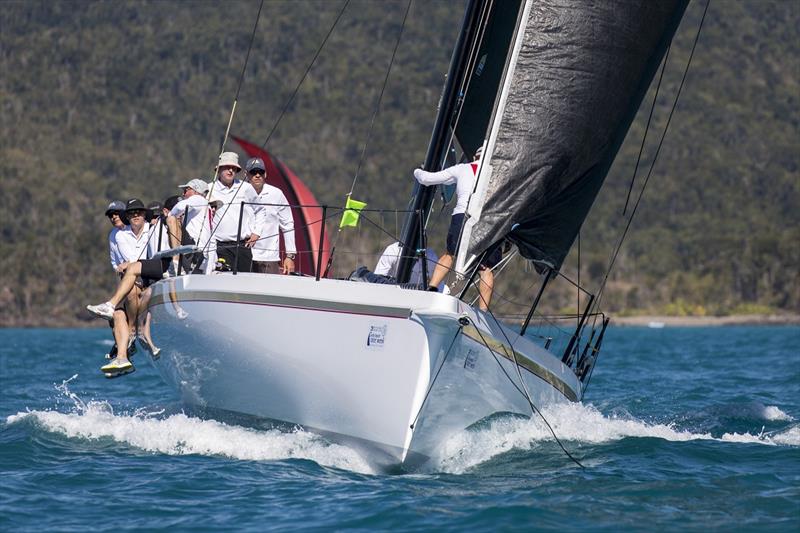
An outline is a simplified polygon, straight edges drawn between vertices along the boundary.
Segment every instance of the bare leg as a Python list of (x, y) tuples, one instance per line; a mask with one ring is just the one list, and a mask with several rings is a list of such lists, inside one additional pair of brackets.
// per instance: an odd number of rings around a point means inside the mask
[(479, 285), (478, 289), (479, 293), (479, 308), (484, 311), (487, 311), (492, 298), (494, 277), (492, 269), (486, 268), (479, 271)]
[(123, 277), (118, 286), (116, 291), (109, 301), (115, 308), (131, 291), (135, 285), (136, 278), (141, 272), (142, 267), (140, 262), (135, 262), (128, 266)]
[(429, 287), (438, 287), (439, 285), (444, 279), (452, 267), (453, 260), (453, 256), (445, 252), (440, 258), (429, 281)]
[(117, 355), (115, 359), (122, 361), (128, 361), (127, 350), (130, 332), (125, 312), (121, 309), (116, 309), (113, 316), (114, 324), (114, 335), (117, 346)]

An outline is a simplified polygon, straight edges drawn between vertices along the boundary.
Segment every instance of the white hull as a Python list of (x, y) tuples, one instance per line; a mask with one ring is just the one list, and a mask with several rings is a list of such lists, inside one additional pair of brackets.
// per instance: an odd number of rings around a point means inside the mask
[[(295, 424), (369, 450), (369, 458), (382, 465), (425, 461), (451, 435), (496, 412), (531, 413), (508, 344), (513, 344), (529, 394), (537, 406), (580, 399), (582, 387), (572, 371), (540, 346), (486, 320), (486, 316), (453, 297), (429, 292), (404, 290), (394, 286), (297, 277), (254, 274), (188, 275), (155, 283), (151, 303), (153, 341), (163, 349), (155, 364), (164, 379), (178, 390), (184, 403), (202, 408), (218, 409)], [(178, 318), (179, 308), (186, 312), (186, 318)]]

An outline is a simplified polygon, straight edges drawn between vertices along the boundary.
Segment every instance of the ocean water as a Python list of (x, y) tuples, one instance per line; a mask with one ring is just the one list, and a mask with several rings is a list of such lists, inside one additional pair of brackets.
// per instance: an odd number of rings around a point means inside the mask
[(800, 530), (800, 327), (620, 328), (610, 327), (585, 403), (543, 410), (565, 447), (585, 465), (582, 469), (565, 456), (540, 420), (498, 418), (458, 435), (444, 445), (439, 458), (419, 471), (404, 473), (376, 472), (353, 450), (303, 431), (240, 426), (230, 421), (199, 418), (185, 411), (139, 350), (136, 373), (109, 381), (97, 370), (110, 345), (109, 330), (0, 330), (0, 531), (170, 529), (306, 530), (339, 529), (422, 531), (505, 530)]

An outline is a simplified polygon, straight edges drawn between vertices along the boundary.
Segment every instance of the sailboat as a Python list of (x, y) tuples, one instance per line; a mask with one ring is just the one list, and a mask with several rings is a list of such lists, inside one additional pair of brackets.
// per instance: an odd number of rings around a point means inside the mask
[[(454, 138), (468, 157), (483, 146), (483, 154), (458, 251), (456, 269), (468, 283), (482, 254), (498, 241), (508, 240), (531, 264), (540, 284), (523, 327), (513, 327), (468, 304), (463, 293), (450, 295), (383, 284), (355, 283), (345, 279), (326, 279), (319, 260), (313, 276), (290, 276), (238, 273), (178, 276), (155, 283), (150, 304), (153, 336), (163, 348), (155, 366), (188, 406), (296, 425), (363, 450), (375, 465), (413, 465), (431, 459), (450, 436), (496, 413), (530, 414), (534, 408), (581, 400), (607, 325), (607, 318), (588, 331), (591, 297), (564, 352), (552, 352), (549, 341), (524, 334), (551, 278), (556, 276), (587, 215), (686, 8), (687, 0), (580, 2), (561, 0), (470, 0), (466, 8), (462, 28), (453, 53), (425, 163), (426, 170), (441, 170)], [(425, 217), (411, 214), (403, 225), (403, 256), (398, 271), (398, 282), (408, 281), (416, 249), (424, 248)], [(435, 190), (415, 185), (410, 212), (429, 215)]]

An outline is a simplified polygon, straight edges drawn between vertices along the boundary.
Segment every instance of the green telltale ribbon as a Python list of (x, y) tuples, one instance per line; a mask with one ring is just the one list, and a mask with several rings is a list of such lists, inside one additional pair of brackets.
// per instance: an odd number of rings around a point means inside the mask
[(339, 227), (340, 229), (346, 227), (356, 227), (358, 223), (360, 215), (360, 211), (368, 204), (365, 202), (361, 202), (348, 197)]

